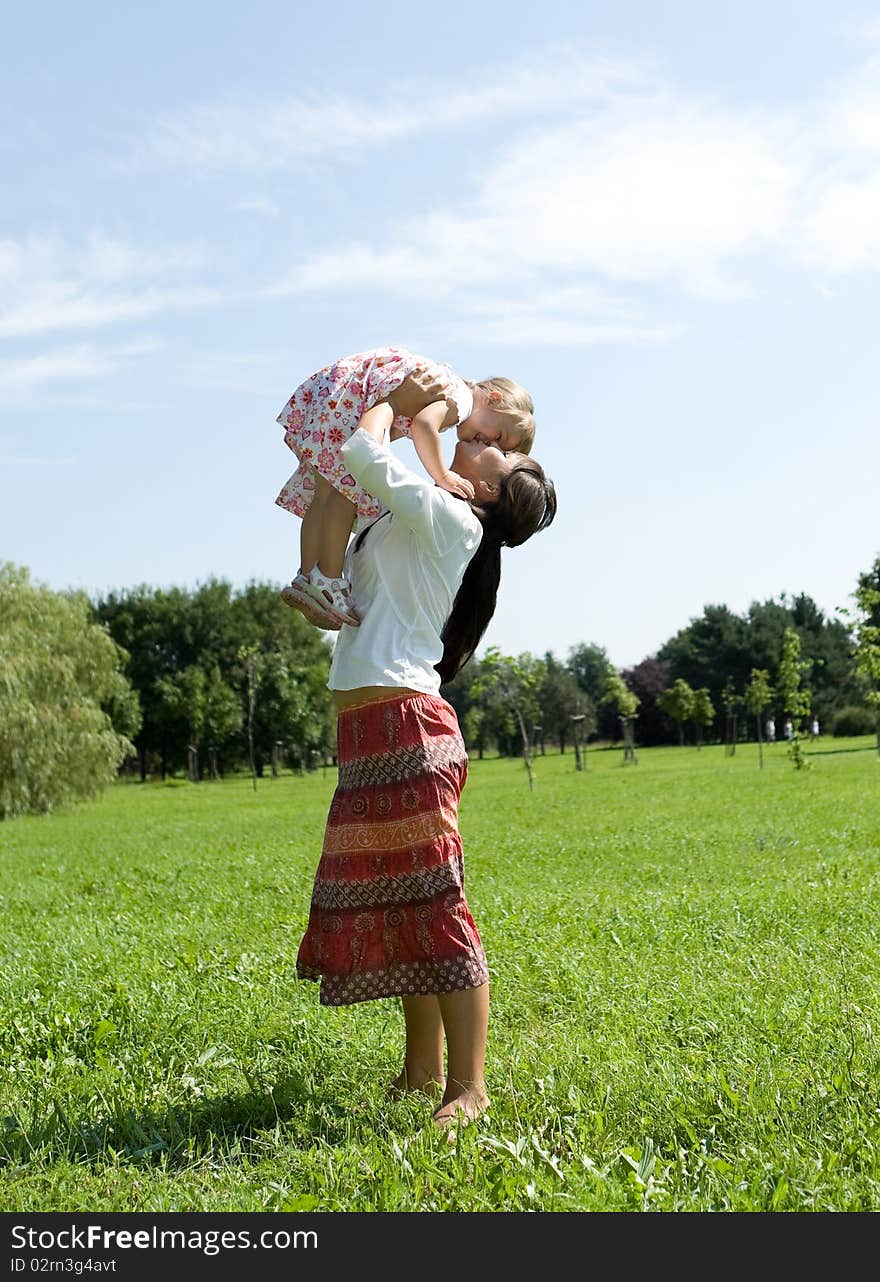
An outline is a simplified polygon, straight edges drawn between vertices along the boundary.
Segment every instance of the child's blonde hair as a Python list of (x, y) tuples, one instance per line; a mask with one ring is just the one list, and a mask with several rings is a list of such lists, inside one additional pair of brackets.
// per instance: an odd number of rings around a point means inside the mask
[(488, 394), (495, 393), (500, 398), (490, 402), (492, 408), (512, 419), (516, 424), (521, 434), (517, 452), (528, 454), (534, 441), (536, 427), (534, 417), (534, 402), (527, 390), (511, 379), (504, 377), (494, 377), (469, 383), (470, 388), (478, 387)]

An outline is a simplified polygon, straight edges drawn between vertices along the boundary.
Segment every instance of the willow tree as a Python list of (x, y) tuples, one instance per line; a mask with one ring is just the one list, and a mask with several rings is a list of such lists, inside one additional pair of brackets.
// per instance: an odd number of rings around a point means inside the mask
[(131, 739), (140, 724), (139, 704), (124, 674), (126, 656), (101, 624), (94, 623), (90, 601), (83, 593), (59, 593), (31, 582), (27, 569), (7, 563), (0, 567), (0, 818), (31, 812), (47, 812), (74, 801), (96, 797), (115, 776), (124, 759), (135, 752)]

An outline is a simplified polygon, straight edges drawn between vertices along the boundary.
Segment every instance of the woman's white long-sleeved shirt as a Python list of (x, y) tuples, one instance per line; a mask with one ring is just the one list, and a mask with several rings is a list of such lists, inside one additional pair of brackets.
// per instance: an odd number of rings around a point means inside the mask
[(392, 451), (359, 428), (341, 450), (353, 477), (391, 513), (375, 522), (357, 552), (354, 539), (346, 556), (345, 572), (351, 583), (353, 602), (362, 621), (359, 628), (344, 625), (339, 632), (327, 684), (331, 690), (349, 690), (364, 686), (404, 687), (435, 694), (441, 683), (434, 666), (443, 654), (441, 634), (467, 566), (479, 544), (483, 530), (470, 505), (409, 470)]

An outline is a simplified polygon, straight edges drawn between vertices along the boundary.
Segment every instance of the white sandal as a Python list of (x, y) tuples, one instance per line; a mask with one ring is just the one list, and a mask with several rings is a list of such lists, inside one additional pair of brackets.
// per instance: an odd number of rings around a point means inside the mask
[(353, 607), (350, 595), (350, 586), (347, 580), (341, 577), (332, 579), (324, 575), (316, 564), (309, 573), (308, 580), (303, 589), (332, 617), (340, 623), (356, 627), (360, 625), (360, 619)]
[(282, 599), (289, 605), (299, 611), (309, 623), (323, 630), (339, 630), (341, 623), (307, 590), (309, 581), (305, 575), (298, 573), (292, 582), (281, 590)]

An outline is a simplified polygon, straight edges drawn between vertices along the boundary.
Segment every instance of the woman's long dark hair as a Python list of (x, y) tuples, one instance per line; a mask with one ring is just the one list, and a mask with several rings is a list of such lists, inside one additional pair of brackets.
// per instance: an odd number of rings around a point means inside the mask
[(517, 546), (547, 527), (555, 517), (557, 505), (555, 487), (536, 460), (525, 458), (501, 480), (498, 500), (483, 506), (473, 505), (473, 509), (481, 523), (483, 531), (478, 549), (468, 564), (441, 637), (444, 645), (443, 657), (435, 666), (443, 683), (451, 680), (471, 658), (494, 613), (501, 573), (501, 548)]
[[(516, 547), (551, 524), (556, 514), (557, 506), (555, 487), (536, 460), (526, 457), (501, 480), (498, 499), (490, 504), (471, 505), (482, 526), (482, 537), (476, 552), (468, 564), (441, 635), (444, 651), (441, 660), (434, 666), (443, 683), (451, 680), (471, 658), (495, 611), (501, 572), (501, 547)], [(369, 525), (359, 534), (354, 544), (354, 552), (359, 551), (373, 525)]]

